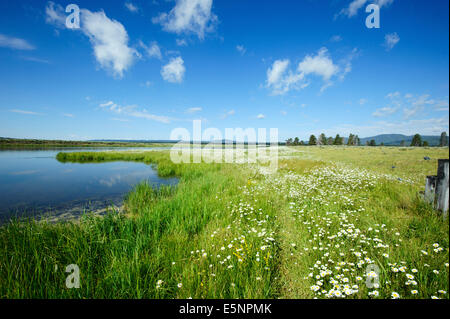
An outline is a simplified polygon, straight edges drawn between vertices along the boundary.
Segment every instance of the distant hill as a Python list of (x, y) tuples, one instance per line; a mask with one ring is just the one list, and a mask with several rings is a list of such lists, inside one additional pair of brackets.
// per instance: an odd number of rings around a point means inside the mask
[[(361, 139), (361, 145), (365, 145), (366, 141), (375, 140), (376, 144), (379, 145), (382, 143), (385, 145), (400, 145), (402, 141), (405, 141), (405, 145), (408, 146), (410, 145), (413, 138), (413, 136), (408, 136), (400, 134), (383, 134), (375, 136), (362, 138)], [(421, 135), (422, 141), (427, 141), (430, 146), (438, 146), (440, 142), (440, 136), (433, 136)], [(447, 136), (447, 145), (450, 138)]]

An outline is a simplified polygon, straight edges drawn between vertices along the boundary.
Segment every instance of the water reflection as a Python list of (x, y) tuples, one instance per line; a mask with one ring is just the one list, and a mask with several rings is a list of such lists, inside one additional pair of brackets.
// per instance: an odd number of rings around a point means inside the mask
[(117, 162), (86, 164), (70, 163), (61, 163), (54, 159), (59, 150), (32, 150), (30, 151), (0, 151), (0, 222), (8, 219), (14, 215), (37, 216), (49, 213), (53, 215), (80, 214), (86, 210), (96, 210), (103, 209), (111, 205), (121, 206), (124, 195), (130, 191), (132, 187), (142, 181), (146, 181), (157, 186), (161, 184), (174, 184), (178, 181), (174, 178), (160, 178), (152, 167), (143, 163)]

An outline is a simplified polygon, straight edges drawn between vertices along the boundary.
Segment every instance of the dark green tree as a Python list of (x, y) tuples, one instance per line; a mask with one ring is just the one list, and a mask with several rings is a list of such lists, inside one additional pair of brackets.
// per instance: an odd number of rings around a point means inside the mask
[(288, 146), (292, 145), (293, 141), (292, 138), (288, 138), (286, 141), (286, 145)]
[(415, 134), (412, 140), (411, 145), (412, 146), (421, 146), (422, 144), (422, 140), (420, 134)]
[(317, 145), (317, 140), (315, 136), (313, 135), (311, 135), (309, 141), (309, 143), (307, 144), (312, 145)]
[(354, 137), (355, 141), (355, 144), (353, 145), (360, 146), (361, 142), (359, 137), (357, 136), (359, 135), (355, 135), (355, 139)]
[(298, 144), (299, 146), (299, 139), (300, 138), (296, 137), (295, 136), (293, 144), (297, 146)]
[(423, 145), (421, 146), (428, 147), (429, 145), (428, 141), (423, 141)]
[(352, 146), (355, 145), (355, 136), (351, 133), (350, 133), (347, 143), (348, 146)]
[(343, 143), (343, 141), (339, 134), (337, 134), (334, 140), (333, 144), (336, 145), (342, 145)]
[(327, 141), (327, 145), (333, 145), (334, 140), (333, 139), (332, 137), (328, 137)]
[(327, 139), (325, 134), (323, 133), (321, 133), (319, 137), (319, 144), (322, 145), (327, 145)]
[(374, 139), (372, 139), (371, 141), (370, 139), (369, 146), (376, 146), (376, 143)]
[(440, 144), (438, 144), (442, 147), (448, 146), (447, 136), (446, 132), (442, 132), (441, 135), (440, 140)]

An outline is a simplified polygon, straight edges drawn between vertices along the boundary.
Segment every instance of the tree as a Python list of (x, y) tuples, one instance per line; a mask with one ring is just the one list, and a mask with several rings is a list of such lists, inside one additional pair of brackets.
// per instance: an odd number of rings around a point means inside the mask
[(319, 137), (319, 141), (320, 145), (327, 145), (327, 139), (324, 133), (321, 133)]
[(309, 141), (309, 143), (307, 144), (311, 145), (315, 145), (317, 144), (317, 140), (315, 136), (313, 135), (311, 135)]
[(347, 143), (348, 146), (350, 146), (354, 145), (354, 135), (351, 133), (350, 133)]
[(422, 146), (426, 147), (430, 146), (429, 145), (428, 141), (424, 141)]
[(443, 147), (448, 146), (447, 136), (446, 132), (442, 132), (441, 134), (440, 141), (440, 146)]
[(422, 144), (422, 140), (420, 134), (415, 134), (412, 140), (411, 145), (412, 146), (421, 146)]
[(376, 143), (374, 139), (372, 139), (371, 141), (370, 139), (369, 146), (376, 146)]
[(328, 137), (327, 141), (327, 145), (332, 145), (334, 140), (333, 139), (332, 137)]
[(292, 145), (293, 141), (292, 138), (290, 138), (286, 140), (286, 144), (287, 146)]
[(360, 146), (361, 142), (359, 137), (357, 136), (359, 135), (355, 135), (354, 141), (355, 139), (355, 144), (353, 145)]
[(294, 145), (297, 145), (295, 146), (299, 145), (299, 139), (300, 138), (296, 137), (294, 139), (294, 143), (293, 141)]
[(343, 143), (343, 141), (339, 134), (337, 134), (334, 140), (333, 144), (336, 145), (342, 145)]
[(384, 146), (384, 142), (382, 142), (381, 141), (380, 146)]

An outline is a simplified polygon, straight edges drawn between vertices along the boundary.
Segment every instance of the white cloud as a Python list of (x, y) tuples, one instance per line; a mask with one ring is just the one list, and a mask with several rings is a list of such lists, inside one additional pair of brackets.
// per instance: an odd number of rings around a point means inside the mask
[(362, 98), (359, 100), (359, 104), (362, 105), (366, 104), (368, 101), (367, 99), (363, 98)]
[(328, 81), (332, 76), (338, 72), (339, 68), (335, 65), (331, 59), (328, 54), (328, 50), (325, 48), (321, 48), (316, 56), (309, 56), (311, 55), (306, 56), (304, 60), (298, 65), (298, 70), (306, 75), (311, 74), (315, 74), (322, 77), (324, 81)]
[(114, 75), (122, 77), (124, 72), (133, 64), (137, 52), (128, 46), (128, 35), (123, 25), (119, 22), (108, 18), (103, 11), (97, 12), (92, 12), (88, 10), (82, 10), (81, 18), (82, 20), (82, 30), (84, 34), (88, 36), (93, 47), (95, 56), (97, 60), (104, 69), (112, 71)]
[(37, 113), (37, 112), (30, 111), (18, 109), (11, 109), (10, 112), (19, 113), (19, 114), (32, 115), (42, 115), (41, 113)]
[[(81, 31), (89, 38), (94, 51), (94, 55), (97, 61), (103, 69), (112, 72), (113, 76), (122, 77), (124, 72), (130, 68), (138, 54), (134, 49), (128, 46), (129, 38), (126, 30), (122, 24), (115, 20), (108, 18), (103, 11), (96, 12), (92, 12), (86, 9), (81, 9), (80, 15), (81, 21)], [(63, 9), (61, 5), (52, 2), (48, 2), (46, 8), (46, 22), (61, 28), (65, 28), (65, 21), (66, 17)]]
[(286, 93), (293, 88), (296, 89), (303, 86), (298, 83), (304, 79), (304, 74), (295, 74), (291, 71), (286, 71), (290, 63), (291, 62), (287, 59), (284, 60), (277, 60), (273, 63), (272, 67), (267, 70), (267, 74), (266, 87), (271, 89), (273, 95), (281, 95)]
[(25, 40), (20, 38), (11, 37), (1, 34), (0, 35), (0, 47), (3, 47), (18, 50), (34, 50), (35, 48), (34, 46), (29, 43)]
[(66, 18), (65, 11), (62, 6), (51, 1), (49, 1), (46, 6), (45, 10), (46, 18), (46, 23), (48, 23), (56, 26), (60, 28), (65, 28)]
[(154, 58), (153, 57), (161, 60), (162, 59), (162, 55), (161, 50), (157, 42), (155, 41), (151, 42), (149, 46), (148, 46), (141, 41), (139, 41), (139, 44), (145, 51), (150, 58)]
[(139, 8), (137, 6), (130, 2), (127, 2), (124, 4), (128, 11), (129, 10), (131, 12), (135, 13), (139, 11)]
[(147, 81), (141, 84), (141, 86), (148, 87), (152, 86), (154, 84), (152, 82), (147, 80)]
[(194, 113), (202, 111), (202, 108), (200, 107), (192, 107), (194, 108), (190, 108), (185, 111), (188, 113)]
[(145, 109), (139, 110), (137, 105), (122, 106), (112, 101), (108, 101), (99, 105), (101, 109), (109, 111), (118, 114), (131, 117), (142, 118), (152, 120), (166, 124), (170, 123), (172, 119), (166, 116), (155, 115), (147, 112)]
[(400, 38), (396, 32), (393, 33), (385, 35), (385, 39), (384, 46), (385, 46), (387, 51), (391, 50), (400, 40)]
[(172, 58), (167, 65), (166, 65), (162, 67), (161, 74), (164, 80), (169, 82), (172, 83), (181, 83), (183, 80), (184, 74), (186, 70), (184, 66), (184, 62), (182, 58), (180, 57), (176, 57), (178, 58)]
[(227, 117), (235, 115), (235, 110), (233, 109), (227, 112), (221, 116), (222, 119), (226, 119)]
[(21, 56), (20, 59), (27, 61), (33, 62), (46, 64), (50, 64), (50, 61), (47, 60), (34, 57), (31, 57)]
[(437, 101), (436, 106), (435, 104), (436, 108), (436, 111), (449, 111), (449, 101), (447, 100), (439, 100), (441, 101)]
[(243, 55), (246, 53), (246, 48), (242, 45), (237, 45), (236, 48), (237, 51)]
[(358, 49), (356, 48), (354, 48), (347, 57), (343, 59), (341, 63), (342, 63), (343, 67), (341, 72), (339, 76), (339, 78), (342, 82), (344, 80), (346, 75), (351, 72), (352, 68), (352, 60), (359, 56), (360, 53)]
[(264, 119), (265, 117), (265, 115), (263, 114), (258, 114), (257, 117), (257, 119)]
[(404, 108), (403, 110), (404, 116), (407, 120), (408, 119), (416, 115), (422, 111), (423, 111), (426, 106), (435, 104), (435, 101), (431, 99), (428, 98), (430, 97), (427, 93), (416, 98), (411, 98), (409, 99), (409, 103), (411, 103), (411, 107), (409, 108)]
[(377, 109), (374, 113), (373, 111), (372, 116), (377, 117), (384, 117), (390, 115), (394, 113), (399, 109), (395, 107), (384, 107)]
[(72, 118), (75, 116), (72, 114), (68, 113), (64, 113), (62, 114), (64, 117), (68, 117)]
[[(356, 16), (361, 8), (367, 3), (368, 3), (368, 0), (352, 0), (347, 7), (343, 8), (339, 13), (335, 15), (336, 19), (339, 15), (343, 15), (348, 17), (349, 18)], [(379, 5), (380, 9), (381, 8), (385, 6), (388, 6), (393, 3), (394, 0), (375, 0), (369, 2), (372, 3)]]
[(267, 73), (266, 87), (271, 89), (273, 95), (281, 95), (286, 93), (292, 89), (296, 90), (305, 88), (310, 84), (306, 77), (309, 75), (315, 75), (321, 77), (324, 83), (320, 91), (322, 92), (334, 83), (330, 80), (337, 74), (342, 81), (346, 74), (351, 71), (351, 60), (357, 55), (357, 51), (355, 48), (348, 57), (342, 61), (346, 64), (341, 68), (333, 62), (326, 48), (321, 48), (316, 55), (307, 55), (298, 65), (297, 70), (293, 71), (289, 69), (290, 59), (276, 60), (268, 70)]
[(335, 35), (331, 37), (330, 42), (334, 42), (334, 43), (342, 41), (342, 37), (339, 35)]
[(176, 39), (176, 45), (179, 46), (187, 46), (187, 41), (184, 39)]
[(283, 116), (286, 116), (287, 114), (287, 112), (283, 110), (280, 112)]
[(191, 33), (197, 35), (199, 39), (204, 39), (205, 33), (214, 31), (217, 20), (217, 16), (212, 11), (212, 0), (177, 0), (174, 8), (168, 13), (162, 13), (157, 17), (153, 18), (153, 23), (161, 24), (165, 31), (171, 32), (179, 34), (184, 33)]

